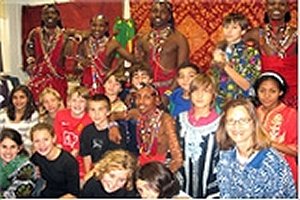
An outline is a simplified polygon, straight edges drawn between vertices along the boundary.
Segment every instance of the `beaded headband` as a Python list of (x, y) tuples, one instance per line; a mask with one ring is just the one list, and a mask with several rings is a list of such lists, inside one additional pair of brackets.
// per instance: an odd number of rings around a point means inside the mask
[(285, 86), (285, 82), (281, 76), (276, 73), (272, 72), (266, 72), (262, 73), (259, 77), (260, 78), (267, 76), (270, 76), (275, 78), (284, 86)]

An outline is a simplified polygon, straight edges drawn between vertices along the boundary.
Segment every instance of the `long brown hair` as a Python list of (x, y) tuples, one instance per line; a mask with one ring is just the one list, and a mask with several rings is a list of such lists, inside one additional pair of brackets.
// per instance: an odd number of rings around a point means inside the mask
[(225, 105), (223, 115), (220, 121), (219, 127), (216, 134), (216, 139), (220, 150), (228, 150), (234, 147), (235, 145), (234, 141), (230, 138), (225, 128), (226, 124), (226, 118), (229, 110), (238, 106), (240, 106), (244, 107), (247, 111), (254, 125), (253, 138), (253, 146), (251, 147), (255, 150), (259, 150), (264, 148), (269, 147), (270, 140), (267, 136), (265, 132), (263, 130), (261, 126), (257, 116), (255, 107), (251, 102), (251, 101), (246, 99), (240, 98), (241, 99), (237, 99), (231, 100)]

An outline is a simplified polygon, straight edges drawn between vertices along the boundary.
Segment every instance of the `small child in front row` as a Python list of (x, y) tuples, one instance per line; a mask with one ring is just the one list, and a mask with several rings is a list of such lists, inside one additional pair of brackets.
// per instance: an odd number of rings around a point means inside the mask
[(248, 26), (248, 22), (245, 16), (239, 13), (231, 13), (225, 17), (223, 21), (223, 32), (225, 40), (219, 44), (216, 50), (214, 51), (213, 56), (212, 66), (209, 71), (211, 72), (217, 82), (218, 94), (216, 98), (216, 106), (218, 113), (221, 113), (224, 103), (231, 99), (235, 99), (239, 97), (246, 97), (253, 96), (254, 92), (252, 88), (254, 82), (259, 76), (261, 68), (261, 63), (259, 51), (253, 47), (248, 45), (242, 40), (242, 36), (246, 33)]
[(193, 198), (198, 198), (217, 197), (219, 191), (216, 179), (216, 170), (215, 170), (218, 159), (218, 154), (217, 145), (215, 139), (215, 133), (219, 125), (220, 117), (216, 112), (214, 103), (216, 94), (216, 86), (213, 78), (206, 74), (198, 74), (192, 81), (190, 85), (190, 97), (192, 104), (192, 106), (190, 110), (180, 113), (177, 122), (177, 126), (180, 137), (181, 145), (183, 149), (184, 160), (183, 169), (184, 167), (183, 178), (183, 191)]
[(106, 151), (121, 148), (125, 148), (124, 137), (120, 144), (115, 143), (110, 141), (109, 136), (109, 129), (111, 122), (109, 122), (110, 106), (111, 105), (109, 99), (105, 95), (101, 94), (96, 94), (88, 100), (88, 111), (89, 115), (93, 122), (85, 127), (82, 132), (80, 136), (80, 154), (83, 158), (83, 161), (86, 174), (92, 169), (94, 164), (99, 160)]
[(33, 145), (35, 152), (32, 156), (31, 160), (39, 169), (42, 178), (46, 181), (46, 185), (45, 189), (41, 193), (40, 198), (58, 198), (63, 196), (67, 194), (71, 194), (75, 196), (79, 195), (79, 169), (78, 164), (75, 158), (68, 152), (56, 146), (56, 136), (52, 126), (47, 123), (40, 123), (31, 128), (30, 134)]

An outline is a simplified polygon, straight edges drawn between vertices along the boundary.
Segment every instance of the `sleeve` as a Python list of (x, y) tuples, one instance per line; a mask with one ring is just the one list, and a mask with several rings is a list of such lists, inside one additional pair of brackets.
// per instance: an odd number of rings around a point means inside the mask
[(65, 168), (67, 189), (68, 190), (67, 193), (71, 193), (72, 195), (77, 196), (79, 195), (79, 187), (80, 189), (79, 180), (79, 169), (78, 162), (70, 155), (69, 155), (65, 162)]
[(261, 70), (261, 61), (260, 54), (258, 50), (252, 47), (247, 47), (246, 50), (247, 52), (245, 56), (245, 66), (244, 66), (242, 71), (241, 74), (252, 86), (260, 74)]
[(169, 147), (172, 159), (171, 158), (170, 168), (172, 172), (175, 172), (182, 166), (183, 162), (182, 154), (181, 149), (176, 131), (176, 127), (175, 122), (172, 117), (166, 114), (164, 114), (164, 119), (163, 123), (165, 124), (165, 130), (164, 130), (167, 135), (168, 143), (169, 143)]
[(297, 114), (296, 110), (292, 109), (291, 110), (285, 120), (286, 120), (286, 125), (285, 123), (286, 131), (286, 135), (285, 140), (286, 138), (285, 144), (290, 144), (297, 145), (297, 137), (298, 133), (297, 128)]
[(97, 188), (95, 185), (94, 177), (91, 177), (84, 185), (82, 190), (80, 192), (80, 197), (83, 198), (90, 198), (94, 196), (93, 194), (95, 190), (99, 190), (100, 188), (101, 187)]
[(81, 156), (86, 156), (91, 155), (91, 144), (90, 146), (88, 135), (87, 137), (88, 131), (88, 127), (86, 126), (83, 130), (81, 134), (80, 135), (79, 139), (80, 145), (80, 152), (79, 152)]
[(35, 168), (33, 164), (29, 161), (25, 161), (18, 169), (16, 169), (14, 173), (9, 176), (10, 177), (8, 178), (12, 180), (11, 184), (8, 188), (3, 194), (4, 198), (13, 198), (30, 197), (35, 187), (35, 183), (34, 182), (36, 178), (35, 175)]
[(278, 192), (273, 195), (273, 198), (296, 198), (297, 195), (296, 192), (295, 182), (294, 182), (292, 174), (290, 168), (287, 163), (283, 160), (285, 162), (281, 162), (282, 169), (277, 171), (280, 175), (278, 180), (279, 186), (278, 190), (276, 191)]

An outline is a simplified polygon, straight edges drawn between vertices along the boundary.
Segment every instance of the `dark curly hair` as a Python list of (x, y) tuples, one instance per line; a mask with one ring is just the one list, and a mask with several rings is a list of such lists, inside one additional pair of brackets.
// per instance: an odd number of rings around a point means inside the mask
[(33, 97), (32, 93), (26, 85), (18, 85), (11, 91), (7, 108), (7, 114), (10, 120), (14, 121), (16, 118), (16, 112), (15, 107), (13, 103), (13, 97), (16, 92), (21, 91), (24, 93), (28, 100), (26, 106), (24, 113), (24, 114), (21, 118), (21, 120), (26, 120), (30, 119), (33, 113), (37, 110), (36, 107)]

